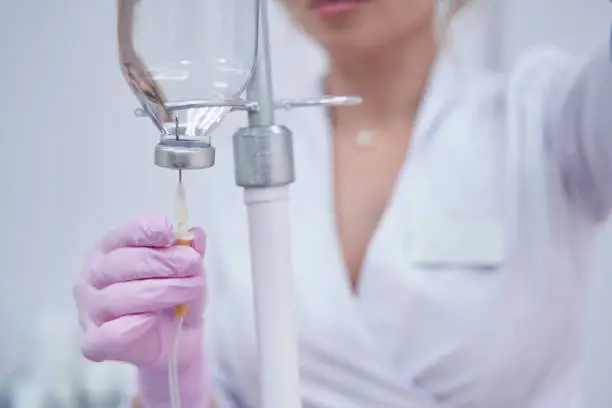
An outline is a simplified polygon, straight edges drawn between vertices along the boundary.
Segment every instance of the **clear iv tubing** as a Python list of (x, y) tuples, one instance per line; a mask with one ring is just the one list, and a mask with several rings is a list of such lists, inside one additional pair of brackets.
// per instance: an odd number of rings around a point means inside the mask
[(172, 353), (169, 360), (168, 373), (170, 396), (171, 404), (171, 408), (181, 408), (180, 393), (178, 374), (178, 356), (180, 345), (180, 341), (181, 333), (183, 328), (184, 318), (179, 318), (172, 349)]
[[(174, 315), (178, 322), (168, 364), (168, 373), (169, 389), (171, 404), (171, 408), (181, 408), (179, 380), (178, 375), (178, 356), (180, 348), (180, 340), (185, 318), (188, 311), (187, 304), (175, 306)], [(187, 225), (188, 214), (187, 209), (185, 191), (182, 181), (182, 172), (179, 170), (179, 182), (176, 195), (175, 222), (175, 227), (176, 245), (191, 246), (194, 238), (188, 230)]]

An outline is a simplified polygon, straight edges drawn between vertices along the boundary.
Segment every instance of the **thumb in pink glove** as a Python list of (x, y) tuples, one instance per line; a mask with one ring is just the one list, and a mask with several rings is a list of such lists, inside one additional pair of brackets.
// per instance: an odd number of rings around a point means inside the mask
[(192, 247), (176, 246), (172, 225), (166, 217), (146, 217), (130, 221), (107, 234), (89, 255), (83, 272), (74, 290), (80, 321), (85, 330), (82, 352), (91, 361), (119, 361), (131, 363), (139, 368), (139, 403), (144, 408), (170, 408), (170, 392), (168, 384), (168, 365), (178, 324), (173, 312), (175, 306), (188, 302), (189, 311), (183, 325), (178, 356), (178, 378), (181, 400), (184, 407), (202, 408), (208, 406), (211, 394), (210, 385), (203, 348), (203, 319), (202, 315), (205, 293), (202, 261), (205, 244), (204, 233), (199, 229), (193, 229), (196, 238)]

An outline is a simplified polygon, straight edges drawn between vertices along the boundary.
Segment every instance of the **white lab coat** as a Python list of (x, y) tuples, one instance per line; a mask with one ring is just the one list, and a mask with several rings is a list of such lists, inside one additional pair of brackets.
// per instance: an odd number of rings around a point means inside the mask
[[(371, 243), (364, 262), (359, 296), (350, 293), (333, 219), (331, 132), (324, 110), (313, 108), (279, 114), (278, 120), (293, 129), (298, 180), (291, 188), (292, 238), (303, 402), (305, 408), (580, 408), (581, 404), (581, 360), (579, 354), (587, 272), (584, 262), (597, 226), (608, 214), (612, 200), (612, 114), (612, 68), (607, 47), (586, 61), (576, 62), (558, 50), (545, 49), (526, 54), (506, 76), (466, 67), (445, 53), (438, 60), (413, 135), (413, 143), (390, 202)], [(206, 314), (207, 340), (220, 408), (249, 408), (257, 406), (257, 364), (246, 217), (241, 190), (234, 186), (230, 136), (216, 137), (219, 146), (217, 166), (202, 176), (202, 185), (209, 197), (197, 211), (208, 233), (207, 271), (210, 300)], [(318, 79), (299, 96), (321, 94)]]

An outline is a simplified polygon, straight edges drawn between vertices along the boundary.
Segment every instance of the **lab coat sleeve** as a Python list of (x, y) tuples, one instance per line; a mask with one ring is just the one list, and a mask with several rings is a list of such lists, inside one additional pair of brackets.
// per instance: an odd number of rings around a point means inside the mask
[[(608, 44), (589, 56), (589, 58), (577, 60), (560, 51), (541, 52), (532, 65), (541, 68), (522, 72), (535, 81), (542, 85), (540, 97), (545, 151), (552, 166), (571, 211), (578, 215), (583, 216), (595, 225), (608, 217), (612, 204), (612, 65), (610, 57), (610, 45)], [(525, 89), (525, 94), (534, 90)]]
[(213, 331), (219, 328), (216, 324), (214, 329), (206, 332), (209, 334), (208, 344), (209, 369), (210, 369), (213, 386), (213, 397), (215, 404), (215, 408), (247, 408), (242, 401), (239, 391), (236, 386), (234, 370), (225, 354), (221, 336), (213, 334)]

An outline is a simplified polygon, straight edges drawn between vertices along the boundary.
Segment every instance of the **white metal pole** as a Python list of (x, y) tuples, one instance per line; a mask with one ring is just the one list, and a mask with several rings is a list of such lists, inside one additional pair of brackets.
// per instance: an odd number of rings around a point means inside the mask
[(292, 134), (287, 128), (275, 125), (274, 115), (275, 103), (273, 96), (269, 49), (268, 18), (267, 0), (259, 0), (258, 49), (255, 69), (247, 90), (247, 100), (257, 103), (257, 109), (249, 112), (249, 127), (240, 129), (234, 136), (234, 147), (236, 183), (244, 188), (244, 199), (247, 207), (257, 336), (258, 342), (260, 393), (260, 408), (299, 408), (301, 399), (299, 384), (299, 372), (294, 310), (294, 289), (292, 277), (290, 223), (288, 195), (289, 186), (294, 180), (294, 168)]
[(296, 349), (297, 341), (294, 328), (295, 324), (293, 303), (294, 293), (291, 269), (290, 233), (288, 199), (288, 186), (261, 189), (245, 189), (245, 200), (248, 210), (249, 231), (251, 250), (251, 258), (257, 326), (260, 372), (260, 408), (296, 408), (301, 407), (298, 374), (298, 358)]

